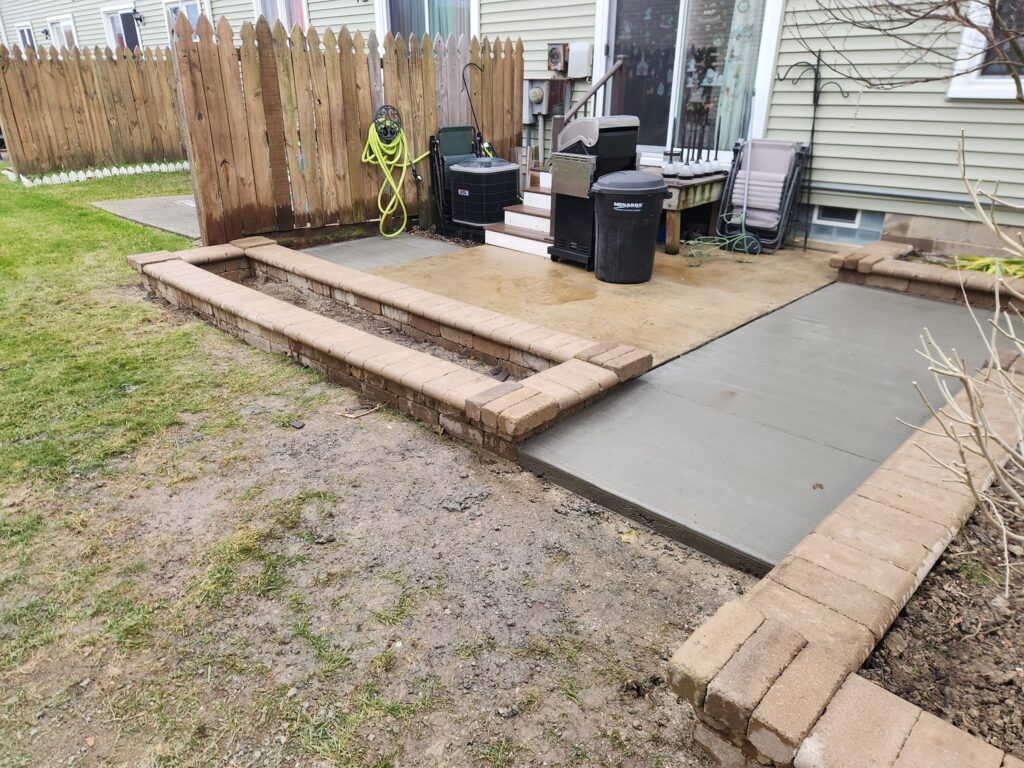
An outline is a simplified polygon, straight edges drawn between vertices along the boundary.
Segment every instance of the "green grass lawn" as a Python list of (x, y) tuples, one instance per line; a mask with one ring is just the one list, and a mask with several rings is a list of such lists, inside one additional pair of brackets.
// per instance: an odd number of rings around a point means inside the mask
[(278, 382), (306, 374), (268, 356), (260, 359), (259, 371), (236, 363), (216, 350), (234, 342), (198, 321), (166, 322), (166, 311), (127, 291), (138, 279), (123, 258), (132, 253), (189, 247), (189, 240), (125, 221), (91, 206), (97, 200), (187, 193), (192, 189), (188, 173), (139, 175), (28, 189), (12, 183), (0, 183), (0, 494), (26, 482), (55, 486), (70, 475), (93, 470), (179, 420), (183, 413), (211, 412), (228, 419), (237, 396), (255, 386), (264, 391)]

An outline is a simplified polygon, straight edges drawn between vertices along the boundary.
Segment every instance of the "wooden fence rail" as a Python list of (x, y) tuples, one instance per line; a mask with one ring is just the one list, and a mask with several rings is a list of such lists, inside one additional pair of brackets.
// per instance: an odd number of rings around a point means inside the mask
[(104, 49), (21, 50), (0, 45), (0, 121), (15, 171), (27, 175), (136, 163), (175, 162), (185, 158), (178, 119), (176, 88), (170, 51), (159, 48), (133, 51)]
[[(462, 84), (463, 68), (472, 63), (465, 73), (481, 131), (501, 157), (511, 157), (521, 142), (523, 43), (455, 40), (393, 38), (389, 33), (380, 46), (373, 32), (366, 41), (360, 33), (292, 29), (290, 35), (279, 22), (273, 30), (262, 17), (255, 25), (245, 22), (239, 32), (241, 47), (236, 49), (234, 32), (223, 16), (215, 29), (204, 16), (193, 31), (184, 13), (179, 15), (175, 32), (174, 62), (185, 135), (203, 239), (208, 244), (222, 243), (240, 236), (362, 222), (378, 218), (376, 197), (381, 178), (380, 170), (361, 161), (362, 149), (376, 109), (386, 102), (399, 108), (412, 154), (423, 154), (438, 127), (471, 124), (470, 104)], [(424, 159), (417, 166), (425, 181), (419, 186), (409, 173), (402, 196), (411, 213), (430, 205), (428, 161)]]

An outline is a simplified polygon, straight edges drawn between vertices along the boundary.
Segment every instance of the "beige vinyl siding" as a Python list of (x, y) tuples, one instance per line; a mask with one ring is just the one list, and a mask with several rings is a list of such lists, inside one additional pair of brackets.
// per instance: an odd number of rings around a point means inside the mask
[(597, 3), (608, 0), (480, 0), (480, 33), (493, 39), (495, 36), (517, 38), (522, 38), (524, 45), (524, 75), (529, 78), (547, 77), (547, 44), (557, 42), (594, 41)]
[[(1006, 101), (946, 99), (947, 81), (911, 84), (892, 90), (872, 90), (830, 71), (823, 73), (825, 78), (838, 80), (850, 95), (845, 101), (832, 86), (823, 92), (818, 110), (817, 138), (813, 161), (814, 184), (853, 186), (865, 191), (816, 191), (811, 198), (816, 203), (890, 212), (963, 219), (970, 216), (960, 209), (968, 204), (957, 166), (956, 147), (962, 129), (966, 134), (971, 177), (1000, 182), (1000, 195), (1016, 203), (1024, 202), (1024, 106)], [(796, 84), (776, 81), (770, 101), (767, 126), (768, 137), (808, 139), (810, 127), (810, 74)], [(825, 60), (839, 62), (807, 12), (808, 0), (789, 0), (778, 53), (778, 75), (793, 63), (814, 58), (803, 45), (822, 50)], [(894, 70), (909, 52), (884, 35), (862, 30), (833, 30), (829, 36), (859, 68), (878, 74)], [(934, 54), (927, 60), (899, 69), (900, 76), (909, 79), (932, 76), (951, 64)], [(1024, 224), (1024, 214), (1004, 213), (1001, 217), (1007, 224)], [(945, 55), (956, 51), (959, 33), (947, 36)], [(952, 202), (900, 198), (905, 195), (956, 200)]]
[(347, 25), (350, 33), (361, 32), (365, 36), (375, 29), (374, 0), (366, 2), (358, 0), (308, 0), (308, 9), (310, 24), (316, 27), (320, 32), (329, 27), (337, 32), (342, 26)]
[[(71, 15), (74, 21), (79, 46), (107, 46), (107, 39), (100, 8), (118, 5), (120, 0), (2, 0), (0, 7), (8, 45), (12, 46), (18, 42), (17, 27), (27, 24), (32, 25), (37, 47), (50, 46), (43, 33), (48, 27), (45, 19), (56, 16)], [(145, 23), (139, 28), (142, 46), (167, 45), (168, 39), (162, 0), (135, 0), (134, 6), (143, 16)], [(127, 5), (133, 4), (128, 0)]]
[[(254, 22), (256, 18), (254, 3), (250, 0), (209, 0), (209, 8), (212, 15), (212, 20), (215, 25), (222, 16), (226, 17), (235, 34), (237, 43), (241, 26), (247, 21)], [(204, 12), (208, 6), (204, 5)]]

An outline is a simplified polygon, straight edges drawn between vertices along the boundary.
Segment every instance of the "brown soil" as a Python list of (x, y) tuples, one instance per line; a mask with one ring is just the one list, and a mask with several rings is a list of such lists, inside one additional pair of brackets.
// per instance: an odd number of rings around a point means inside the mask
[(459, 365), (501, 381), (516, 377), (503, 370), (471, 356), (452, 351), (432, 342), (411, 337), (396, 328), (385, 319), (331, 298), (305, 291), (291, 284), (261, 277), (256, 277), (243, 282), (248, 287), (371, 334)]
[[(1024, 758), (1024, 576), (1018, 567), (1008, 600), (1004, 597), (1001, 552), (996, 533), (975, 515), (965, 526), (924, 581), (860, 673), (868, 679), (998, 747)], [(1024, 550), (1016, 546), (1010, 560), (1020, 566)]]
[(27, 488), (0, 500), (0, 511), (10, 519), (37, 512), (45, 526), (22, 573), (0, 591), (0, 608), (8, 612), (0, 642), (12, 664), (0, 673), (0, 764), (7, 766), (69, 765), (296, 766), (711, 766), (691, 741), (692, 713), (669, 692), (663, 678), (669, 653), (714, 611), (753, 583), (751, 578), (643, 529), (582, 498), (436, 434), (386, 409), (356, 420), (342, 417), (357, 399), (350, 390), (312, 381), (303, 395), (314, 404), (295, 422), (291, 398), (265, 397), (233, 406), (239, 422), (215, 432), (194, 416), (107, 472), (77, 479), (56, 495)]

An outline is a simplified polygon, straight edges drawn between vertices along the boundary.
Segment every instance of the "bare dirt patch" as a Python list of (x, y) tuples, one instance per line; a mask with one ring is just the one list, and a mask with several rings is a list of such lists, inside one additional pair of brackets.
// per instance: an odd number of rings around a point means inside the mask
[[(1019, 573), (1011, 584), (1010, 599), (1004, 598), (1000, 547), (994, 531), (975, 516), (967, 523), (917, 591), (860, 673), (870, 680), (1000, 748), (1024, 758), (1024, 600)], [(1019, 562), (1023, 551), (1011, 555)]]
[(276, 766), (709, 766), (691, 740), (691, 713), (668, 692), (662, 677), (669, 653), (713, 612), (752, 583), (752, 578), (631, 524), (595, 504), (442, 437), (386, 409), (357, 420), (342, 418), (357, 395), (311, 378), (298, 414), (295, 398), (266, 396), (228, 406), (236, 418), (193, 416), (109, 471), (77, 479), (56, 493), (23, 488), (0, 501), (11, 549), (3, 550), (0, 593), (0, 764), (7, 766), (75, 765)]
[(513, 377), (507, 371), (483, 362), (471, 355), (461, 354), (429, 341), (411, 337), (399, 330), (385, 319), (331, 298), (308, 292), (290, 284), (261, 277), (255, 277), (244, 281), (245, 285), (268, 295), (393, 342), (431, 355), (503, 381)]

